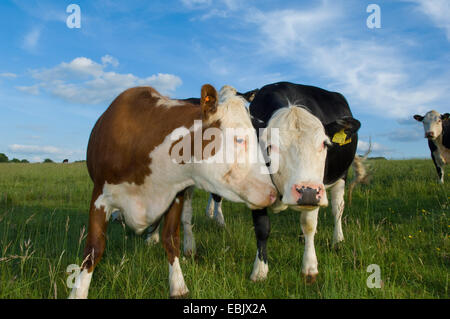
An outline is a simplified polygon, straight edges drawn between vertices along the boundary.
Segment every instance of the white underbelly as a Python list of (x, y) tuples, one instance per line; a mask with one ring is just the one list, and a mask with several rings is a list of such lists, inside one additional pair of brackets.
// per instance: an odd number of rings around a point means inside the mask
[(145, 178), (144, 183), (141, 185), (126, 182), (114, 185), (106, 183), (103, 187), (103, 192), (96, 202), (97, 207), (104, 205), (108, 220), (113, 210), (120, 210), (126, 224), (138, 234), (142, 233), (145, 229), (159, 220), (170, 206), (177, 193), (194, 184), (194, 182), (190, 177), (187, 166), (174, 163), (169, 156), (171, 143), (170, 136), (167, 136), (162, 144), (156, 147), (149, 155), (152, 159), (150, 166), (151, 174)]

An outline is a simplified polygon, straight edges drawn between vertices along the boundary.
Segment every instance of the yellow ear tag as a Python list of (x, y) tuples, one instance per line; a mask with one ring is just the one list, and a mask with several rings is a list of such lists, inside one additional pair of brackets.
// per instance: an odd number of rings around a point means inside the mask
[(332, 137), (332, 142), (339, 144), (341, 146), (342, 146), (351, 142), (351, 138), (347, 139), (346, 139), (347, 137), (346, 132), (345, 134), (344, 129), (342, 129), (342, 130), (334, 134), (333, 139)]

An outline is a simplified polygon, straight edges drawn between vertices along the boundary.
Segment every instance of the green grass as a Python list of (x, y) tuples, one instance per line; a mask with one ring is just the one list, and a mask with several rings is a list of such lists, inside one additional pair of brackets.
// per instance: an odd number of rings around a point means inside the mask
[[(268, 243), (269, 273), (267, 281), (254, 283), (249, 280), (256, 251), (256, 246), (250, 210), (241, 204), (225, 202), (223, 209), (228, 228), (222, 229), (204, 216), (207, 197), (205, 192), (196, 189), (194, 200), (194, 227), (198, 251), (198, 257), (184, 259), (181, 264), (191, 298), (448, 298), (450, 222), (448, 218), (450, 181), (444, 185), (438, 184), (432, 160), (405, 160), (401, 161), (367, 161), (373, 172), (371, 184), (357, 186), (354, 192), (352, 206), (345, 209), (343, 223), (345, 241), (337, 251), (332, 248), (333, 219), (330, 207), (320, 212), (318, 230), (315, 241), (320, 273), (316, 284), (306, 285), (301, 275), (301, 264), (304, 248), (300, 238), (301, 234), (299, 212), (289, 211), (270, 215), (272, 226), (271, 236)], [(66, 283), (68, 275), (65, 271), (68, 264), (81, 264), (88, 218), (88, 208), (92, 186), (84, 163), (72, 164), (0, 164), (0, 298), (66, 298), (69, 293)], [(143, 236), (138, 236), (119, 223), (111, 223), (108, 228), (106, 253), (95, 271), (89, 294), (89, 298), (167, 298), (169, 293), (168, 280), (168, 265), (162, 245), (146, 246)], [(369, 274), (366, 270), (369, 264), (379, 264), (384, 288), (370, 289), (365, 285)]]

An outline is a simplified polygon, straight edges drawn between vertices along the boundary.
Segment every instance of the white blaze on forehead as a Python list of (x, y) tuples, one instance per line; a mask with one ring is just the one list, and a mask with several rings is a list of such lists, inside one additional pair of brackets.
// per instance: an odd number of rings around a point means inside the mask
[(211, 119), (211, 121), (218, 119), (220, 119), (223, 128), (234, 128), (238, 127), (245, 128), (249, 128), (253, 129), (253, 125), (252, 125), (249, 112), (246, 106), (246, 100), (242, 97), (236, 95), (236, 89), (230, 86), (226, 85), (221, 88), (219, 92), (219, 100), (218, 107), (216, 112)]
[(274, 114), (268, 124), (269, 134), (271, 128), (279, 128), (280, 142), (282, 145), (287, 146), (293, 144), (299, 146), (304, 143), (318, 145), (326, 138), (325, 131), (323, 125), (319, 119), (304, 108), (295, 106), (291, 106), (287, 108), (281, 108)]
[(430, 110), (432, 111), (427, 112), (424, 117), (424, 122), (435, 122), (439, 120), (441, 115), (440, 113), (434, 110)]
[(434, 133), (434, 137), (437, 137), (442, 133), (441, 114), (433, 109), (425, 114), (423, 121), (424, 129), (425, 133), (429, 132), (433, 132)]
[[(327, 152), (323, 147), (323, 142), (328, 139), (323, 125), (318, 118), (302, 107), (295, 106), (291, 106), (279, 110), (274, 114), (268, 124), (267, 141), (263, 140), (267, 146), (271, 145), (270, 156), (272, 160), (272, 153), (279, 152), (278, 156), (279, 160), (278, 167), (278, 171), (272, 175), (274, 183), (283, 196), (282, 201), (283, 204), (296, 205), (297, 200), (293, 197), (291, 190), (296, 184), (308, 182), (317, 183), (322, 183), (324, 174), (325, 162)], [(271, 130), (275, 128), (279, 128), (279, 145), (273, 145), (271, 139)]]
[(228, 85), (225, 85), (220, 89), (219, 94), (219, 103), (224, 103), (228, 98), (232, 97), (237, 96), (237, 90), (234, 88)]

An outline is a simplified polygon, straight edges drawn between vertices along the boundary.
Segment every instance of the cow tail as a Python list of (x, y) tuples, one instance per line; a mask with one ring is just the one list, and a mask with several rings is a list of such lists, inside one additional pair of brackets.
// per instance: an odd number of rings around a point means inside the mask
[(367, 171), (366, 166), (364, 165), (372, 149), (371, 139), (369, 139), (369, 148), (363, 156), (356, 155), (352, 164), (353, 172), (354, 176), (353, 179), (349, 185), (348, 194), (348, 205), (351, 206), (352, 200), (352, 193), (355, 186), (360, 183), (363, 184), (367, 184), (370, 176)]

